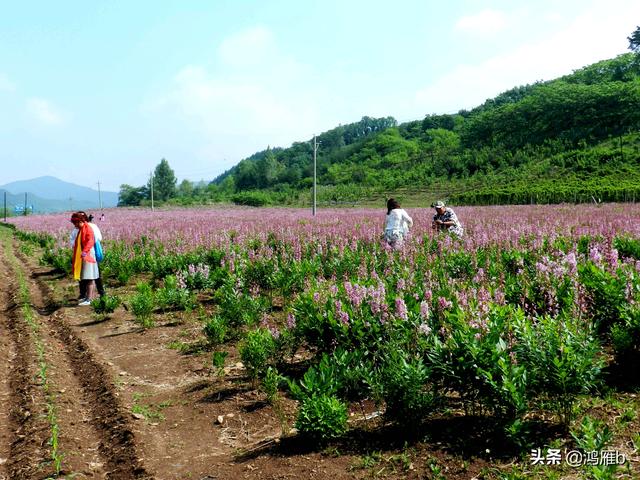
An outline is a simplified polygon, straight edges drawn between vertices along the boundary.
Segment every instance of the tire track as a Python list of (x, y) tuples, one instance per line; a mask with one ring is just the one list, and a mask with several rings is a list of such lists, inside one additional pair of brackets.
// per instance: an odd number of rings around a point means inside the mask
[[(151, 479), (138, 457), (134, 436), (116, 394), (110, 377), (105, 369), (95, 358), (90, 349), (65, 322), (64, 310), (52, 302), (48, 286), (33, 270), (24, 256), (16, 252), (28, 284), (33, 307), (38, 312), (42, 338), (50, 347), (47, 359), (51, 366), (49, 372), (58, 387), (58, 403), (65, 408), (58, 409), (58, 420), (61, 426), (61, 449), (65, 455), (65, 463), (74, 473), (116, 480), (133, 479)], [(14, 478), (37, 478), (28, 476)]]

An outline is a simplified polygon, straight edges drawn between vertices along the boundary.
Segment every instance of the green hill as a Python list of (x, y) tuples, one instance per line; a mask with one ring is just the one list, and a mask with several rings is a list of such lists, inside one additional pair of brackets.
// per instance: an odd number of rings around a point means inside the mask
[[(323, 204), (379, 202), (384, 196), (395, 195), (407, 201), (427, 202), (436, 198), (444, 198), (457, 204), (530, 203), (640, 200), (640, 55), (629, 53), (588, 66), (558, 79), (513, 88), (469, 111), (463, 110), (455, 114), (428, 115), (423, 119), (398, 125), (393, 117), (377, 118), (364, 117), (360, 122), (337, 127), (318, 136), (320, 144), (317, 160), (318, 201)], [(286, 148), (267, 149), (243, 160), (207, 185), (173, 200), (180, 203), (232, 200), (237, 203), (254, 205), (273, 204), (306, 205), (310, 203), (313, 169), (313, 145), (311, 139)]]

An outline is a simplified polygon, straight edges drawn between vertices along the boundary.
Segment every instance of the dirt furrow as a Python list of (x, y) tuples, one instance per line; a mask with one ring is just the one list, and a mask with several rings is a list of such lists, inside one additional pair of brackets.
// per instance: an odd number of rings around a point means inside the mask
[(134, 436), (126, 416), (123, 412), (110, 376), (105, 368), (98, 362), (88, 346), (65, 322), (65, 310), (54, 304), (48, 287), (34, 271), (23, 256), (18, 254), (25, 271), (29, 272), (28, 282), (33, 303), (40, 315), (40, 320), (47, 342), (55, 346), (56, 355), (51, 355), (52, 377), (58, 386), (59, 404), (58, 416), (61, 426), (61, 447), (68, 457), (67, 463), (74, 473), (82, 472), (92, 476), (117, 480), (126, 479), (151, 478), (142, 465), (138, 455)]
[(47, 465), (48, 457), (49, 426), (46, 420), (46, 404), (43, 392), (37, 382), (37, 365), (33, 339), (28, 327), (21, 317), (21, 309), (17, 301), (18, 288), (11, 268), (2, 254), (0, 265), (0, 276), (5, 282), (0, 297), (1, 317), (4, 342), (9, 347), (5, 357), (8, 361), (6, 365), (7, 375), (4, 382), (8, 417), (3, 435), (3, 451), (8, 453), (3, 465), (8, 479), (21, 479), (44, 478), (53, 470)]

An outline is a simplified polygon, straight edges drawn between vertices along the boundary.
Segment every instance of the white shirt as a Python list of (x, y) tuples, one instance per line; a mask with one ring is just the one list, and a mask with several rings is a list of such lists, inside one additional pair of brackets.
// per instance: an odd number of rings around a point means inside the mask
[(407, 213), (404, 209), (398, 208), (394, 209), (386, 216), (385, 231), (398, 232), (402, 233), (403, 235), (407, 234), (409, 229), (413, 224), (413, 220)]
[(98, 226), (95, 224), (91, 222), (89, 222), (89, 224), (92, 229), (96, 240), (101, 242), (102, 240), (102, 235), (100, 230)]
[[(93, 231), (95, 239), (98, 241), (102, 241), (102, 237), (101, 232), (99, 228), (96, 224), (89, 222), (89, 224)], [(78, 228), (74, 228), (71, 233), (70, 238), (70, 245), (73, 249), (78, 233), (79, 233), (79, 229)]]

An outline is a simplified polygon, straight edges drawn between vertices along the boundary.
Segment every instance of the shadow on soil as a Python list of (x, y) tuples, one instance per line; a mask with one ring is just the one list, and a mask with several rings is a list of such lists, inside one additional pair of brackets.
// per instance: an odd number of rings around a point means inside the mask
[(640, 391), (640, 377), (637, 372), (640, 370), (640, 353), (633, 355), (628, 355), (615, 361), (608, 366), (603, 372), (607, 385), (619, 392), (632, 393), (636, 393)]
[(201, 398), (198, 402), (201, 403), (217, 403), (222, 402), (234, 396), (252, 391), (254, 388), (250, 385), (242, 384), (244, 385), (240, 385), (224, 388), (210, 393)]
[[(496, 423), (494, 419), (484, 417), (463, 416), (451, 418), (433, 419), (423, 422), (419, 428), (410, 429), (396, 425), (383, 425), (372, 429), (362, 428), (354, 428), (344, 437), (335, 441), (322, 443), (300, 434), (283, 438), (278, 442), (270, 442), (235, 456), (236, 463), (242, 463), (264, 455), (283, 457), (302, 455), (320, 452), (330, 448), (342, 453), (360, 456), (370, 454), (377, 451), (384, 452), (392, 452), (421, 444), (430, 448), (467, 459), (475, 458), (496, 459), (511, 459), (518, 456), (524, 450), (509, 442), (503, 431)], [(542, 423), (532, 423), (530, 437), (537, 445), (547, 444), (553, 439), (562, 436), (563, 432), (559, 426)]]

